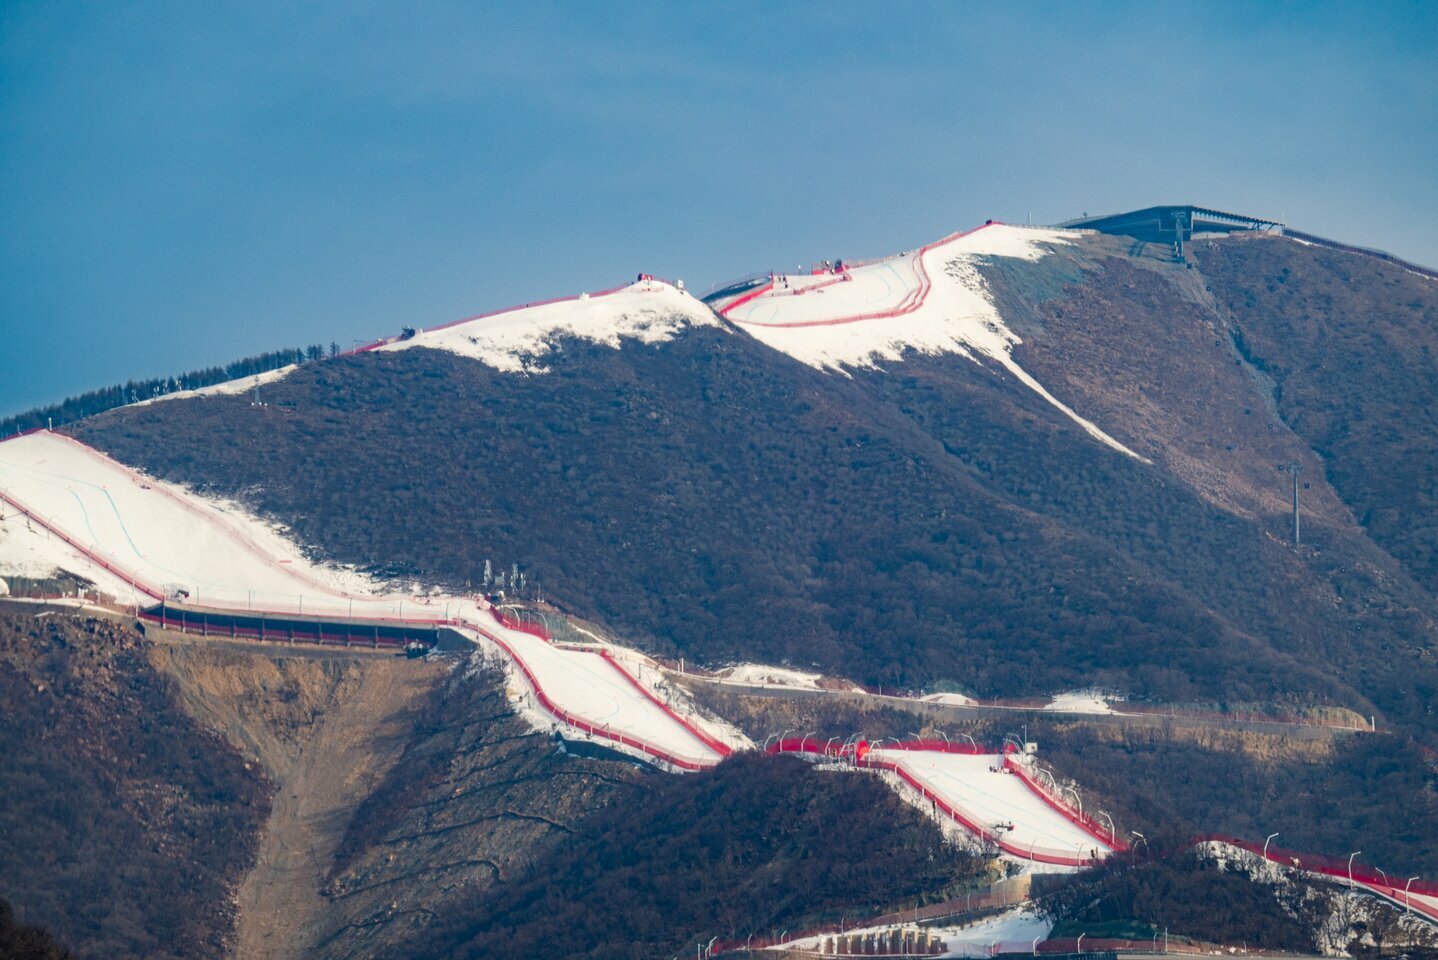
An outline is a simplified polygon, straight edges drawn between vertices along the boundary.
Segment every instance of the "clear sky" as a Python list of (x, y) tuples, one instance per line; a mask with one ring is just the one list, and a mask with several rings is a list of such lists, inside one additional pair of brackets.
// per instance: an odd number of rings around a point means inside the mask
[(284, 346), (359, 340), (534, 299), (609, 286), (641, 271), (684, 279), (693, 289), (769, 267), (903, 250), (990, 218), (1041, 223), (1159, 203), (1193, 203), (1285, 219), (1300, 228), (1438, 266), (1438, 3), (751, 3), (118, 3), (10, 2), (0, 3), (0, 415), (124, 379), (170, 374)]

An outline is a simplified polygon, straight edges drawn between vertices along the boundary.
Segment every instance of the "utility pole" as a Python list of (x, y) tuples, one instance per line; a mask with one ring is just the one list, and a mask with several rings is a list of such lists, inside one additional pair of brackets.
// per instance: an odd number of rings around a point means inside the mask
[(1295, 547), (1301, 543), (1300, 526), (1299, 491), (1299, 475), (1301, 468), (1300, 464), (1295, 463), (1290, 466), (1292, 477), (1293, 539)]
[(1301, 544), (1299, 483), (1299, 475), (1302, 470), (1301, 464), (1295, 462), (1285, 464), (1280, 464), (1278, 469), (1290, 473), (1292, 482), (1292, 530), (1293, 544), (1296, 546)]

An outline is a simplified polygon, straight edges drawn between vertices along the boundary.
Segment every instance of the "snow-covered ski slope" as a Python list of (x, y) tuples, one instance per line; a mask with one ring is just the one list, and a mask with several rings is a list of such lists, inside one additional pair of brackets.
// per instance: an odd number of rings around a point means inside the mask
[(61, 568), (92, 580), (122, 602), (145, 606), (164, 597), (172, 607), (188, 605), (210, 609), (365, 621), (445, 624), (495, 643), (516, 661), (544, 708), (568, 730), (607, 738), (683, 769), (711, 766), (730, 750), (726, 743), (702, 730), (702, 721), (682, 716), (614, 659), (588, 651), (558, 647), (529, 632), (505, 626), (483, 602), (471, 597), (415, 596), (385, 592), (362, 577), (311, 562), (285, 537), (231, 505), (227, 509), (178, 487), (149, 478), (68, 437), (41, 431), (0, 443), (0, 496), (7, 504), (0, 570), (24, 564), (24, 575), (42, 575)]
[(69, 540), (67, 545), (84, 551), (110, 574), (134, 589), (124, 598), (173, 596), (183, 589), (193, 604), (296, 614), (349, 614), (372, 616), (399, 616), (402, 597), (374, 595), (362, 578), (314, 565), (278, 533), (248, 517), (141, 474), (66, 436), (40, 431), (0, 443), (0, 492), (11, 504)]
[(980, 840), (990, 842), (1013, 859), (1064, 868), (1089, 866), (1128, 846), (1115, 835), (1113, 826), (1098, 823), (1045, 786), (1031, 760), (1010, 752), (992, 752), (958, 743), (915, 740), (884, 746), (863, 742), (838, 744), (805, 737), (779, 740), (766, 748), (772, 753), (791, 753), (892, 773), (896, 788), (918, 794), (918, 805), (938, 819), (950, 821)]
[(475, 359), (503, 372), (544, 373), (543, 359), (563, 337), (579, 338), (618, 348), (625, 339), (649, 343), (666, 342), (688, 326), (722, 327), (711, 310), (686, 292), (662, 280), (645, 279), (625, 287), (509, 309), (469, 318), (420, 332), (411, 338), (379, 345), (375, 349), (391, 351), (422, 347), (441, 349)]
[(703, 729), (695, 719), (680, 716), (655, 693), (613, 659), (596, 652), (556, 646), (532, 634), (492, 623), (477, 631), (475, 623), (466, 623), (459, 632), (491, 640), (515, 661), (536, 703), (557, 722), (557, 729), (589, 735), (597, 735), (685, 770), (711, 766), (732, 750), (729, 746)]
[(876, 366), (882, 361), (900, 361), (908, 352), (923, 354), (955, 353), (977, 361), (991, 359), (1066, 415), (1099, 442), (1140, 460), (1131, 450), (1054, 397), (1011, 357), (1019, 338), (1005, 324), (976, 265), (982, 258), (1001, 257), (1035, 260), (1079, 235), (1074, 232), (990, 223), (901, 255), (813, 275), (776, 275), (766, 283), (710, 301), (712, 307), (759, 340), (812, 366), (839, 371)]
[(873, 749), (867, 754), (867, 763), (890, 769), (912, 784), (928, 789), (973, 826), (989, 832), (1001, 848), (1012, 855), (1041, 862), (1077, 864), (1096, 862), (1112, 853), (1113, 847), (1063, 814), (1011, 770), (1012, 765), (1003, 754), (985, 753), (976, 754), (948, 752), (932, 749)]

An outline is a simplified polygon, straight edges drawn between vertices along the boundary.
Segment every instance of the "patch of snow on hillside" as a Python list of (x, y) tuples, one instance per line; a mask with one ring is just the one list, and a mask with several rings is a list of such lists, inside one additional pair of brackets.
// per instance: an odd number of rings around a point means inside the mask
[(687, 293), (660, 281), (643, 281), (608, 294), (521, 308), (419, 333), (411, 339), (388, 344), (380, 350), (401, 350), (416, 347), (432, 347), (475, 359), (504, 372), (542, 373), (546, 371), (540, 359), (554, 350), (561, 337), (576, 337), (617, 348), (625, 338), (650, 344), (668, 341), (688, 326), (722, 326), (709, 308)]
[(960, 693), (948, 692), (923, 695), (920, 699), (924, 702), (958, 706), (969, 706), (978, 703), (974, 699)]
[(1028, 946), (1048, 937), (1053, 927), (1053, 920), (1042, 913), (1032, 904), (1024, 904), (997, 915), (958, 927), (932, 927), (932, 931), (947, 943), (946, 957), (987, 957), (992, 955), (990, 947), (997, 943), (1011, 949)]
[(242, 395), (250, 392), (257, 387), (275, 382), (282, 379), (297, 368), (294, 363), (276, 369), (223, 382), (205, 387), (178, 391), (138, 401), (132, 406), (144, 406), (167, 400), (182, 399), (206, 396), (229, 395)]
[(1012, 358), (1012, 349), (1021, 339), (1006, 326), (977, 264), (993, 256), (1034, 261), (1046, 255), (1050, 246), (1069, 243), (1077, 232), (992, 224), (917, 252), (849, 269), (846, 280), (833, 278), (819, 285), (812, 277), (778, 278), (774, 289), (730, 308), (725, 315), (759, 340), (811, 366), (843, 373), (852, 368), (877, 368), (883, 361), (897, 362), (910, 352), (930, 355), (953, 353), (981, 362), (986, 358), (994, 361), (1067, 416), (1098, 441), (1136, 459), (1143, 459), (1053, 396)]
[(1099, 714), (1109, 714), (1114, 713), (1103, 691), (1091, 690), (1079, 690), (1056, 695), (1051, 702), (1043, 707), (1044, 710), (1057, 712)]
[(745, 663), (723, 669), (717, 672), (716, 678), (725, 681), (749, 685), (782, 687), (815, 690), (819, 689), (820, 674), (754, 663)]
[[(947, 947), (944, 957), (990, 957), (993, 944), (1029, 946), (1036, 939), (1046, 939), (1053, 926), (1053, 921), (1040, 913), (1034, 905), (1026, 904), (962, 926), (933, 926), (926, 928), (945, 942)], [(764, 948), (770, 952), (806, 951), (819, 952), (825, 939), (839, 935), (837, 931), (791, 940), (783, 944)], [(871, 933), (878, 934), (893, 930), (913, 929), (913, 924), (891, 924), (879, 926), (863, 926), (845, 930), (844, 934), (864, 936)]]

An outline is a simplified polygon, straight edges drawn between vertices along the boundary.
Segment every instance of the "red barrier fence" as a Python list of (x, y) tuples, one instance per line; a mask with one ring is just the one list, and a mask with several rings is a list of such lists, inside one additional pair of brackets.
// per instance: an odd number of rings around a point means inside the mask
[(689, 720), (675, 712), (669, 705), (661, 701), (621, 664), (617, 661), (607, 649), (600, 649), (597, 654), (614, 668), (631, 685), (652, 703), (699, 741), (722, 757), (730, 756), (733, 752), (731, 747), (699, 728)]
[[(633, 736), (581, 718), (562, 709), (544, 693), (528, 667), (504, 640), (477, 625), (456, 619), (385, 617), (383, 622), (398, 625), (466, 625), (498, 643), (522, 669), (538, 700), (549, 712), (572, 727), (621, 743), (682, 769), (699, 770), (708, 766), (673, 755)], [(0, 491), (0, 498), (29, 517), (103, 569), (155, 599), (165, 601), (164, 587), (145, 580), (76, 538), (10, 494)], [(270, 563), (275, 559), (248, 536), (219, 517), (204, 511), (158, 484), (151, 487), (207, 521), (217, 523), (243, 547)], [(725, 757), (731, 748), (700, 730), (655, 698), (605, 653), (605, 660), (708, 748)], [(491, 613), (499, 624), (549, 641), (549, 633), (542, 625), (508, 617), (491, 607)], [(354, 640), (353, 636), (325, 632), (317, 621), (312, 631), (279, 630), (280, 636), (289, 637), (298, 633), (318, 642), (341, 643)], [(144, 483), (139, 474), (72, 438), (56, 434), (92, 456), (119, 468), (136, 483)], [(169, 617), (162, 608), (160, 613), (142, 612), (140, 618), (163, 626), (194, 627), (185, 617)], [(246, 628), (230, 625), (230, 630), (216, 630), (217, 635), (246, 636), (262, 639), (269, 638), (262, 628)], [(332, 595), (348, 596), (294, 570), (286, 570)], [(381, 637), (378, 645), (405, 642)], [(247, 611), (256, 612), (282, 616), (280, 611)]]
[(993, 753), (997, 752), (974, 743), (954, 742), (943, 740), (920, 739), (901, 742), (892, 746), (878, 745), (878, 749), (902, 751), (928, 751), (967, 755), (975, 755)]
[[(832, 757), (852, 756), (858, 746), (836, 737), (822, 740), (805, 736), (801, 738), (783, 738), (766, 747), (766, 752), (771, 754), (787, 752), (811, 753)], [(928, 751), (967, 755), (997, 754), (998, 751), (971, 743), (921, 739), (899, 742), (891, 746), (865, 743), (865, 749), (871, 747), (885, 750)]]
[[(203, 509), (188, 499), (176, 493), (159, 481), (152, 482), (138, 471), (120, 462), (74, 438), (62, 433), (51, 433), (52, 436), (73, 446), (109, 468), (120, 472), (137, 485), (165, 497), (192, 515), (218, 527), (245, 550), (257, 558), (272, 565), (279, 565), (275, 557), (250, 536), (243, 528), (218, 511)], [(285, 565), (285, 574), (324, 592), (348, 598), (352, 595), (323, 582), (300, 569)]]
[(729, 304), (718, 311), (722, 315), (727, 317), (729, 312), (753, 300), (774, 289), (774, 282), (772, 278), (767, 282), (742, 295)]
[(1040, 849), (1035, 846), (1024, 848), (1011, 843), (1002, 834), (982, 826), (974, 816), (951, 804), (896, 762), (866, 758), (856, 761), (856, 766), (883, 769), (894, 773), (952, 819), (985, 842), (991, 842), (999, 849), (1012, 856), (1037, 862), (1078, 867), (1094, 865), (1097, 861), (1094, 856), (1077, 856), (1067, 852), (1049, 849)]
[[(418, 333), (432, 333), (465, 324), (523, 310), (537, 308), (565, 302), (577, 301), (585, 297), (592, 299), (608, 296), (626, 289), (633, 284), (625, 284), (592, 293), (563, 296), (511, 306), (448, 322), (436, 326), (421, 329)], [(368, 344), (345, 351), (340, 355), (352, 355), (371, 351), (401, 341), (401, 337), (394, 336), (380, 339)], [(668, 282), (654, 278), (654, 282), (663, 283)]]
[(1408, 883), (1405, 878), (1390, 878), (1380, 869), (1355, 861), (1350, 865), (1348, 858), (1298, 852), (1269, 845), (1266, 850), (1261, 843), (1217, 835), (1206, 835), (1195, 838), (1194, 843), (1219, 842), (1242, 849), (1285, 867), (1295, 868), (1362, 885), (1438, 920), (1438, 908), (1423, 902), (1416, 901), (1409, 904), (1405, 894), (1415, 894), (1426, 897), (1438, 897), (1438, 883), (1418, 880)]
[[(757, 326), (794, 328), (839, 325), (863, 321), (896, 317), (916, 311), (925, 303), (932, 287), (922, 258), (929, 252), (991, 226), (1002, 225), (997, 221), (988, 221), (982, 226), (952, 234), (922, 247), (913, 254), (914, 269), (918, 285), (906, 294), (895, 307), (886, 310), (856, 315), (819, 320), (788, 323), (753, 323), (748, 325)], [(734, 308), (759, 296), (772, 289), (772, 283), (740, 298), (720, 311), (725, 316)]]
[(515, 617), (511, 617), (500, 612), (499, 607), (491, 607), (491, 612), (497, 622), (508, 629), (514, 630), (530, 634), (548, 642), (552, 639), (547, 628), (541, 624)]
[(552, 701), (544, 692), (530, 668), (518, 654), (505, 640), (474, 625), (474, 628), (501, 647), (519, 667), (531, 687), (537, 701), (551, 714), (573, 728), (638, 749), (677, 768), (692, 771), (707, 769), (710, 765), (678, 757), (623, 732), (610, 729), (607, 725), (598, 724), (571, 714)]
[(1118, 838), (1113, 824), (1106, 825), (1070, 806), (1034, 778), (1023, 762), (1014, 760), (1013, 755), (1006, 755), (1004, 761), (1005, 768), (1011, 773), (1019, 777), (1029, 789), (1049, 806), (1072, 823), (1102, 843), (1118, 851), (1130, 849), (1128, 843)]
[(163, 589), (137, 576), (105, 557), (96, 550), (66, 533), (58, 526), (10, 494), (0, 490), (0, 498), (20, 512), (27, 516), (106, 571), (129, 583), (136, 589), (158, 599), (163, 598)]
[[(893, 773), (915, 790), (934, 807), (984, 842), (992, 843), (999, 849), (1012, 856), (1036, 862), (1070, 866), (1092, 866), (1096, 861), (1095, 856), (1084, 856), (1069, 852), (1032, 846), (1025, 848), (1009, 842), (1003, 834), (983, 825), (979, 818), (952, 804), (896, 762), (874, 758), (869, 743), (841, 744), (836, 748), (832, 739), (824, 743), (807, 737), (782, 739), (767, 748), (768, 753), (798, 752), (830, 757), (848, 757), (856, 767), (885, 770)], [(944, 752), (968, 755), (982, 755), (989, 752), (971, 745), (939, 742), (936, 748)], [(913, 750), (924, 749), (917, 744), (934, 741), (911, 741), (885, 750)], [(1030, 780), (1020, 778), (1027, 785)]]

